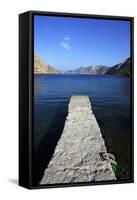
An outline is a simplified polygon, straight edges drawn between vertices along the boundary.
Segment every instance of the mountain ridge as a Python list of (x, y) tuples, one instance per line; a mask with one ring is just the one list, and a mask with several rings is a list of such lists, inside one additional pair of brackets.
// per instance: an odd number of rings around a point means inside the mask
[(56, 73), (60, 73), (60, 71), (49, 65), (44, 62), (38, 54), (34, 53), (34, 73), (37, 74), (42, 74), (55, 73), (58, 74)]
[(102, 65), (98, 65), (92, 66), (93, 65), (86, 67), (80, 67), (74, 70), (69, 70), (65, 73), (68, 74), (84, 74), (101, 75), (110, 75), (125, 76), (129, 77), (131, 74), (130, 70), (131, 66), (131, 59), (129, 56), (128, 58), (121, 62), (115, 65), (114, 65), (111, 67), (106, 66)]
[[(98, 65), (92, 66), (92, 65), (85, 67), (82, 66), (77, 68), (73, 70), (69, 70), (65, 72), (64, 73), (67, 74), (83, 74), (100, 75), (110, 75), (123, 76), (130, 77), (131, 75), (131, 58), (129, 57), (123, 61), (117, 64), (110, 67), (103, 65)], [(62, 73), (63, 74), (63, 72), (62, 72), (51, 66), (43, 61), (39, 55), (35, 53), (34, 56), (34, 73), (37, 74), (46, 74), (53, 73), (58, 74)]]
[(108, 67), (103, 65), (101, 65), (91, 66), (93, 65), (86, 67), (80, 67), (75, 70), (70, 70), (66, 72), (69, 74), (94, 74), (94, 75), (98, 74), (102, 75), (106, 73), (108, 71)]
[(108, 72), (107, 70), (106, 76), (107, 74), (110, 75), (114, 75), (123, 76), (127, 76), (127, 77), (131, 76), (131, 58), (129, 57), (120, 63), (111, 67), (109, 70)]

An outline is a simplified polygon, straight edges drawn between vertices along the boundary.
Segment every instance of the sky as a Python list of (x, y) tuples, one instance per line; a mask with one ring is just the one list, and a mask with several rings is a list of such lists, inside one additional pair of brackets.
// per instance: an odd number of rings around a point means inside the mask
[(114, 20), (94, 19), (65, 17), (53, 16), (34, 16), (34, 52), (38, 54), (46, 63), (62, 71), (72, 70), (82, 66), (82, 67), (86, 67), (92, 65), (99, 65), (112, 66), (119, 63), (125, 59), (130, 56), (130, 21)]

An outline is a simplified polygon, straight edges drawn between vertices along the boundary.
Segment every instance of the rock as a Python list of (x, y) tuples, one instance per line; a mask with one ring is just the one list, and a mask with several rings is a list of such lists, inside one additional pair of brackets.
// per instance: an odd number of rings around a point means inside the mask
[(44, 62), (40, 57), (39, 55), (35, 53), (34, 56), (34, 73), (36, 74), (40, 74), (55, 73), (60, 73), (59, 70), (57, 70)]
[(91, 108), (90, 102), (88, 96), (72, 96), (70, 100), (68, 114), (62, 135), (56, 147), (52, 158), (48, 166), (45, 170), (44, 175), (40, 183), (41, 184), (50, 184), (67, 183), (90, 182), (96, 181), (115, 180), (116, 178), (110, 163), (106, 161), (101, 160), (100, 153), (103, 152), (107, 152), (103, 138), (95, 117)]

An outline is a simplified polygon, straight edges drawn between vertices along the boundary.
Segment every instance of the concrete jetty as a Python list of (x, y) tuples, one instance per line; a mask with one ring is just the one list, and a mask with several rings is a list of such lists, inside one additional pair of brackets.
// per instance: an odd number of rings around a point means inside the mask
[(51, 160), (48, 165), (48, 166), (45, 170), (42, 180), (41, 179), (40, 184), (48, 184), (69, 183), (92, 182), (97, 181), (114, 180), (116, 179), (115, 174), (110, 163), (106, 160), (102, 160), (100, 155), (103, 151), (105, 154), (107, 151), (101, 132), (91, 107), (90, 101), (88, 96), (72, 96), (70, 100), (68, 111), (68, 115), (66, 119), (64, 129), (60, 139), (58, 142)]

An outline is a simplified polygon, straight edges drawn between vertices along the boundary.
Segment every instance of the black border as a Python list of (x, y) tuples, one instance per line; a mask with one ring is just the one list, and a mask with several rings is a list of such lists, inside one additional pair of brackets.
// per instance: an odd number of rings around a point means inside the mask
[[(53, 188), (62, 187), (82, 186), (99, 185), (113, 184), (130, 183), (134, 183), (134, 17), (120, 16), (113, 16), (88, 14), (72, 13), (51, 12), (41, 11), (28, 11), (29, 17), (29, 162), (29, 187), (26, 188), (33, 189)], [(33, 186), (32, 183), (32, 151), (33, 146), (32, 141), (33, 141), (34, 125), (33, 127), (34, 121), (34, 76), (33, 72), (34, 60), (34, 16), (37, 16), (35, 15), (46, 16), (69, 17), (78, 18), (101, 19), (111, 20), (130, 21), (131, 24), (130, 29), (130, 35), (131, 39), (130, 44), (131, 68), (131, 124), (132, 122), (131, 129), (132, 134), (131, 149), (131, 178), (132, 179), (128, 180), (102, 181), (89, 183), (90, 182), (84, 183), (71, 183), (61, 184), (43, 185)]]

